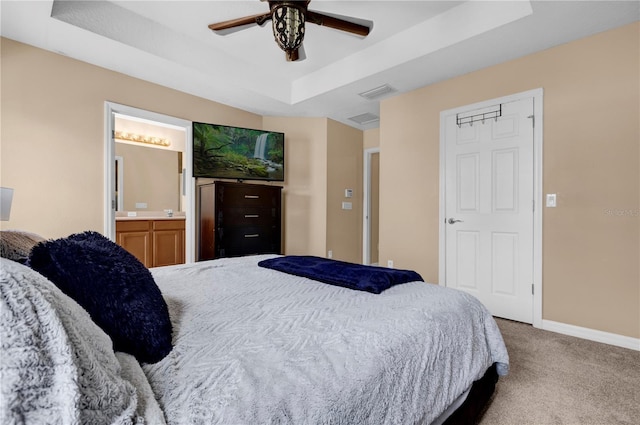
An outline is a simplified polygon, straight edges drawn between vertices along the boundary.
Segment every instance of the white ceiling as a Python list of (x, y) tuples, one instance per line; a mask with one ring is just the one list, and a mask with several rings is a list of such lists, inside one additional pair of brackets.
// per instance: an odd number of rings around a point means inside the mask
[(227, 35), (219, 35), (208, 29), (207, 24), (268, 11), (268, 3), (259, 1), (1, 1), (0, 7), (2, 36), (178, 90), (266, 116), (298, 116), (327, 117), (360, 129), (377, 128), (378, 120), (360, 125), (349, 118), (365, 114), (379, 115), (379, 100), (367, 100), (358, 94), (388, 83), (395, 91), (391, 96), (639, 20), (640, 1), (336, 1), (312, 0), (309, 10), (373, 21), (372, 32), (365, 38), (307, 23), (304, 44), (306, 60), (289, 63), (274, 41), (270, 21), (262, 27), (254, 25)]

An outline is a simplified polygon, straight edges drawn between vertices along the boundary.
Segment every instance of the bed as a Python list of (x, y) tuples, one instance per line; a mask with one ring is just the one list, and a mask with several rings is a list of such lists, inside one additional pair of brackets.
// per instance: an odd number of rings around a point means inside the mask
[[(259, 266), (259, 262), (280, 256), (263, 255), (215, 260), (149, 270), (166, 304), (172, 335), (170, 350), (155, 362), (138, 361), (133, 355), (113, 350), (107, 334), (92, 322), (95, 318), (41, 274), (16, 262), (2, 259), (2, 368), (2, 397), (0, 421), (13, 423), (17, 414), (36, 419), (53, 413), (71, 418), (70, 423), (86, 423), (87, 418), (96, 423), (237, 424), (413, 424), (473, 423), (491, 394), (498, 376), (508, 373), (508, 355), (496, 323), (484, 306), (466, 293), (418, 281), (397, 284), (377, 294), (337, 286)], [(33, 312), (15, 305), (52, 305), (58, 323), (57, 335), (63, 334), (71, 347), (66, 359), (36, 363), (37, 369), (46, 371), (44, 378), (28, 374), (29, 383), (14, 376), (26, 362), (6, 360), (26, 357), (35, 350), (24, 343), (42, 337), (43, 331), (15, 335), (18, 325), (5, 325)], [(35, 344), (50, 357), (61, 352), (59, 337)], [(24, 385), (38, 386), (44, 382), (50, 387), (25, 397)], [(56, 404), (60, 393), (74, 395), (62, 410)], [(72, 366), (76, 368), (76, 378), (64, 377), (64, 371)], [(48, 321), (37, 314), (28, 323)], [(61, 374), (65, 385), (54, 388)]]

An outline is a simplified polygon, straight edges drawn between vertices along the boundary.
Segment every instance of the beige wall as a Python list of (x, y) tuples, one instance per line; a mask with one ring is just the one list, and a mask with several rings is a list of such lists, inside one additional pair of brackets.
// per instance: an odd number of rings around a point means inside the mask
[[(333, 251), (333, 259), (361, 262), (362, 220), (362, 132), (327, 118), (264, 117), (262, 126), (266, 129), (285, 132), (285, 161), (284, 218), (285, 222), (284, 249), (285, 254), (296, 255), (306, 254), (326, 257), (329, 249)], [(349, 211), (341, 210), (345, 188), (353, 188), (353, 209)]]
[(363, 132), (363, 147), (365, 150), (371, 148), (380, 147), (380, 131), (379, 127), (374, 129), (370, 129)]
[(397, 267), (414, 268), (428, 281), (438, 282), (439, 113), (444, 110), (541, 87), (544, 91), (544, 140), (543, 177), (544, 193), (558, 193), (558, 208), (543, 210), (543, 319), (555, 321), (636, 338), (640, 337), (640, 117), (640, 23), (626, 26), (423, 88), (383, 101), (381, 107), (380, 145), (381, 151), (381, 263), (393, 258)]
[(263, 117), (264, 129), (274, 131), (280, 131), (285, 133), (285, 181), (283, 209), (284, 221), (284, 253), (292, 255), (307, 255), (326, 256), (326, 233), (327, 227), (326, 204), (327, 182), (327, 118), (317, 118)]
[(103, 231), (104, 199), (104, 101), (110, 101), (185, 119), (257, 128), (263, 124), (261, 116), (189, 95), (3, 38), (1, 48), (1, 161), (0, 179), (3, 185), (15, 188), (10, 221), (2, 223), (2, 228), (26, 229), (50, 238), (65, 236), (74, 232), (89, 230)]
[[(328, 125), (327, 182), (327, 250), (332, 250), (334, 259), (358, 263), (362, 263), (362, 215), (363, 157), (363, 132), (329, 119)], [(348, 202), (352, 204), (352, 210), (342, 210), (342, 202)], [(353, 194), (352, 198), (345, 198), (345, 189), (351, 189)]]

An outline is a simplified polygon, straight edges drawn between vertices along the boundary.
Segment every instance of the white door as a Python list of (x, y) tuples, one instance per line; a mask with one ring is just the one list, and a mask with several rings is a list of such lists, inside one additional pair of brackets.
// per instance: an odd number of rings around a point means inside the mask
[[(501, 109), (500, 117), (481, 120), (482, 114), (490, 109), (445, 117), (445, 225), (446, 285), (473, 294), (496, 316), (528, 323), (533, 322), (533, 203), (534, 199), (533, 128), (533, 97), (499, 105)], [(468, 118), (475, 114), (478, 120), (472, 124), (466, 123), (458, 125), (457, 118)]]

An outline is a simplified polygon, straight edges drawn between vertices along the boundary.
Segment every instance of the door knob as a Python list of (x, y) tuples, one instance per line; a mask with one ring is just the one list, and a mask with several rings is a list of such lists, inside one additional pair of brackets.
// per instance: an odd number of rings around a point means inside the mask
[(450, 224), (454, 224), (458, 222), (463, 222), (463, 220), (451, 218), (450, 218), (446, 221)]

